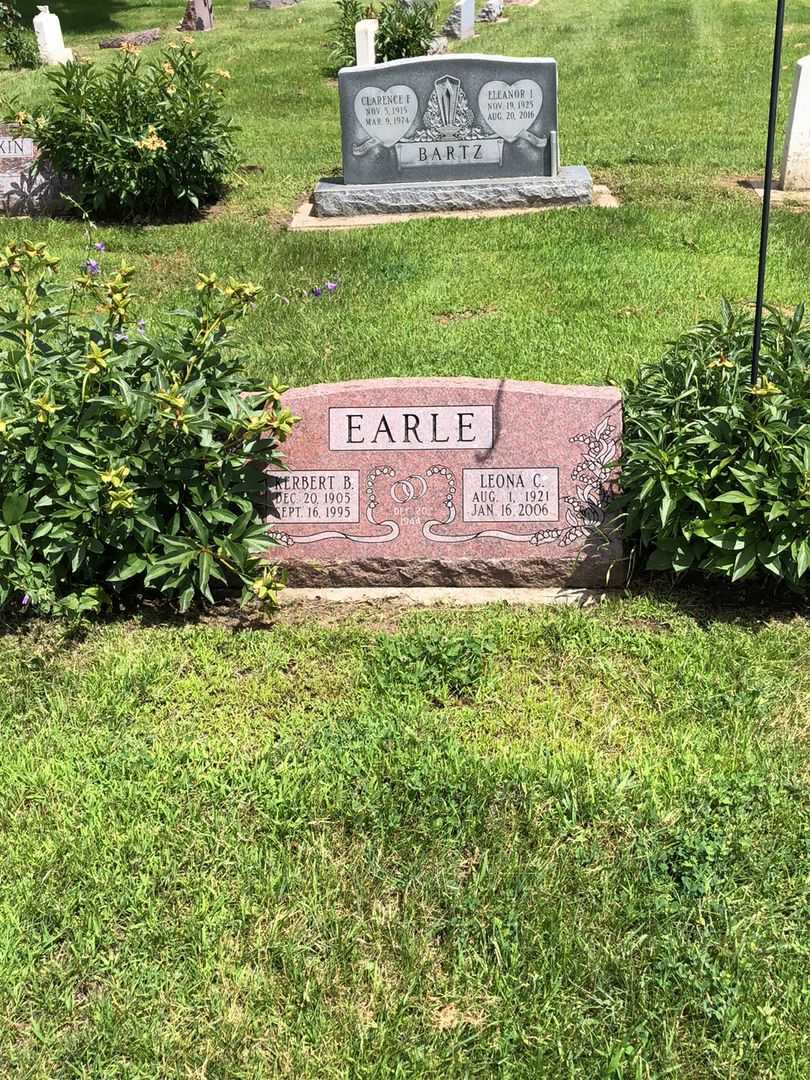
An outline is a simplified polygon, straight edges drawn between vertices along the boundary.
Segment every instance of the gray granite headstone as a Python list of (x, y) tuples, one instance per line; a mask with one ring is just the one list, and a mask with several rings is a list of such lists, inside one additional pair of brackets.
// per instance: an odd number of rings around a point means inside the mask
[(488, 0), (483, 6), (478, 16), (478, 21), (483, 22), (495, 22), (502, 16), (503, 10), (503, 0)]
[(465, 40), (473, 36), (474, 32), (475, 10), (475, 0), (457, 0), (450, 12), (444, 25), (442, 33), (449, 37), (461, 40)]
[(212, 30), (214, 25), (213, 12), (213, 0), (187, 0), (185, 13), (177, 29), (181, 31), (207, 31)]
[(461, 54), (390, 62), (370, 69), (344, 68), (339, 73), (344, 182), (348, 184), (441, 181), (554, 175), (555, 167), (551, 133), (557, 131), (557, 68), (554, 59), (522, 59)]
[(298, 0), (250, 0), (249, 8), (256, 10), (273, 10), (290, 6), (298, 2)]
[(316, 217), (591, 203), (592, 179), (583, 165), (560, 168), (557, 131), (557, 68), (555, 59), (455, 54), (395, 61), (364, 68), (346, 67), (339, 72), (343, 177), (319, 181), (313, 197)]

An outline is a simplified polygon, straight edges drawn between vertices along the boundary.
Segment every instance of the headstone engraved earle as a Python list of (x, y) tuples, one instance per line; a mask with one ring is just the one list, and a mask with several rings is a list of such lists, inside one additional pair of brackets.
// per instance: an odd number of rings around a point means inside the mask
[(62, 202), (60, 198), (61, 185), (58, 177), (46, 164), (35, 172), (34, 165), (40, 155), (38, 149), (31, 139), (21, 137), (15, 125), (0, 125), (0, 213), (22, 215), (42, 213), (57, 208)]
[(781, 188), (790, 191), (810, 191), (810, 55), (799, 60), (796, 65), (783, 157), (781, 175)]
[(285, 446), (286, 471), (269, 471), (265, 511), (269, 532), (278, 542), (268, 555), (286, 564), (292, 583), (302, 585), (546, 585), (599, 586), (620, 584), (622, 551), (611, 513), (621, 432), (621, 397), (616, 389), (491, 380), (430, 378), (369, 380), (288, 390), (284, 402), (302, 419)]
[(529, 59), (458, 54), (395, 61), (368, 68), (343, 68), (339, 73), (343, 177), (318, 182), (313, 198), (316, 216), (343, 216), (352, 214), (538, 205), (545, 203), (590, 203), (593, 183), (585, 167), (559, 167), (557, 120), (557, 64), (552, 58)]

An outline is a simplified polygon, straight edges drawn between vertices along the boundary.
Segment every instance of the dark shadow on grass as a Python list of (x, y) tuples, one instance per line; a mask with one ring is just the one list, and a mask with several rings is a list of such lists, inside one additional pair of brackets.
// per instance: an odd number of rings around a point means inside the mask
[[(53, 9), (58, 15), (65, 35), (127, 29), (125, 25), (116, 18), (117, 13), (125, 14), (143, 11), (144, 27), (150, 17), (148, 8), (140, 8), (125, 0), (62, 0)], [(19, 0), (17, 7), (27, 24), (37, 12), (38, 0)], [(182, 15), (182, 4), (178, 2), (178, 21)], [(155, 25), (154, 21), (147, 25)]]
[[(298, 617), (297, 607), (265, 611), (254, 605), (240, 608), (238, 591), (222, 593), (213, 607), (195, 608), (182, 615), (171, 603), (152, 598), (138, 606), (134, 603), (127, 609), (74, 619), (51, 618), (24, 611), (6, 612), (0, 619), (0, 638), (31, 636), (32, 643), (57, 630), (65, 634), (60, 642), (80, 644), (92, 629), (104, 626), (179, 629), (190, 626), (242, 632), (246, 630), (265, 631), (292, 622), (299, 625), (307, 621), (328, 627), (353, 620), (357, 615), (369, 613), (369, 601), (356, 604), (302, 601), (304, 619)], [(626, 598), (645, 598), (674, 604), (679, 613), (693, 620), (697, 628), (705, 630), (716, 624), (729, 624), (755, 633), (774, 623), (788, 623), (797, 618), (810, 618), (810, 596), (802, 597), (766, 582), (738, 584), (698, 576), (667, 581), (662, 575), (643, 575), (639, 574), (627, 589), (615, 589), (615, 600)], [(669, 625), (651, 618), (639, 620), (639, 629), (667, 631)], [(416, 608), (408, 606), (387, 610), (386, 617)]]

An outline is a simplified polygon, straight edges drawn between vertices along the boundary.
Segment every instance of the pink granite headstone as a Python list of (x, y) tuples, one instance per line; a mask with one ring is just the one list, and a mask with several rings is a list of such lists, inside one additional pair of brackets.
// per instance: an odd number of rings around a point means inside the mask
[(622, 420), (620, 393), (612, 388), (459, 378), (361, 380), (289, 390), (284, 401), (301, 419), (285, 446), (286, 471), (268, 473), (266, 519), (277, 544), (269, 555), (287, 565), (291, 585), (622, 585), (622, 548), (611, 514)]
[(67, 186), (46, 163), (36, 171), (34, 166), (39, 156), (39, 149), (31, 139), (21, 135), (17, 126), (13, 124), (0, 124), (0, 213), (12, 215), (33, 215), (52, 211), (65, 205), (60, 197), (60, 190), (67, 190)]

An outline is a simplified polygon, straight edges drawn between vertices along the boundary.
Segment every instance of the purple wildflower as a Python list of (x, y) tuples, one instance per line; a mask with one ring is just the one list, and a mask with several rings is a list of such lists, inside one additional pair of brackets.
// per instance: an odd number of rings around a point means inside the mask
[(84, 268), (87, 274), (91, 276), (97, 276), (100, 271), (99, 263), (94, 259), (90, 258), (84, 263)]
[(320, 286), (315, 286), (311, 291), (312, 296), (316, 297), (320, 297), (322, 294), (322, 290)]
[(107, 250), (105, 241), (97, 241), (94, 245), (96, 251), (103, 252)]
[(145, 320), (142, 318), (138, 320), (137, 327), (139, 333), (144, 335), (145, 329)]
[(22, 609), (27, 609), (31, 603), (31, 598), (29, 594), (24, 594), (20, 601)]
[(122, 332), (118, 332), (114, 334), (114, 341), (119, 342), (128, 343), (129, 339), (127, 334)]
[(328, 281), (324, 284), (326, 288), (329, 293), (333, 293), (337, 290), (339, 282), (334, 281)]

